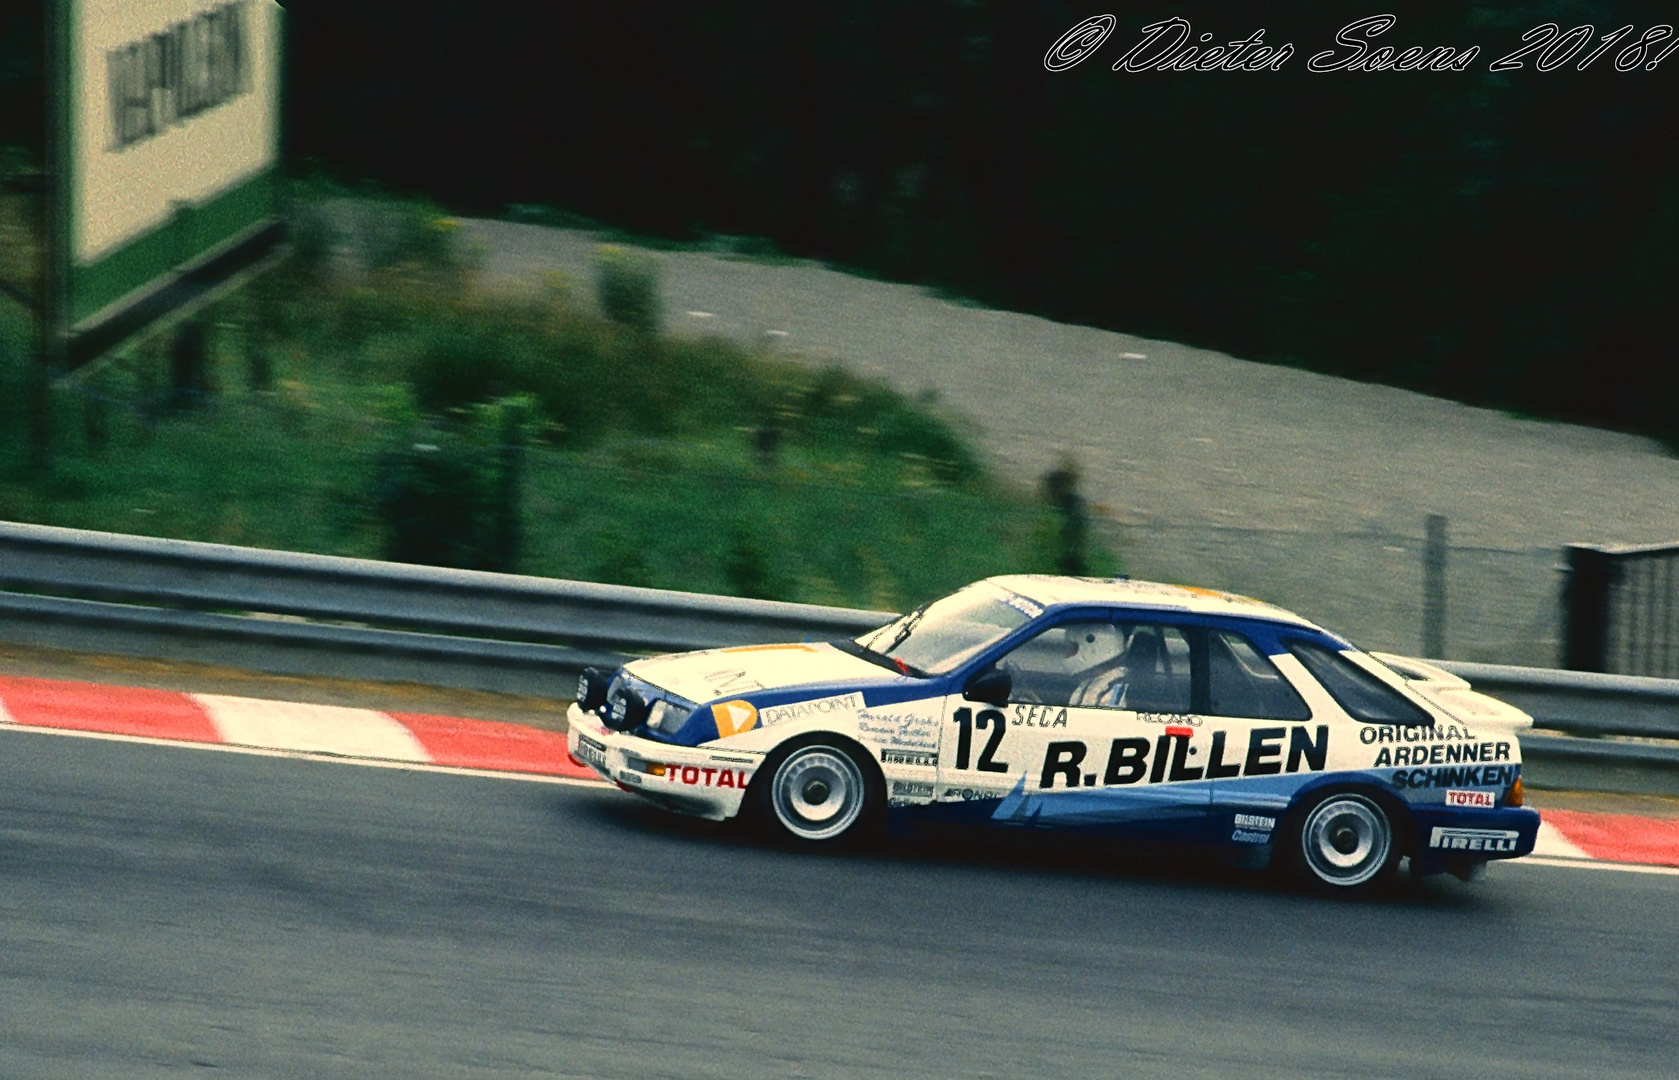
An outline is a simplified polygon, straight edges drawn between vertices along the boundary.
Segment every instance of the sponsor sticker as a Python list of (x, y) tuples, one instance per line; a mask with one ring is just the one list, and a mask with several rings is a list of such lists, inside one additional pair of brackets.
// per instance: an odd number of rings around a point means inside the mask
[(778, 706), (766, 707), (758, 711), (759, 722), (765, 727), (789, 721), (825, 716), (836, 713), (853, 713), (865, 708), (862, 693), (854, 693), (815, 699)]
[(1519, 833), (1512, 830), (1480, 829), (1446, 827), (1434, 827), (1431, 832), (1429, 846), (1437, 849), (1500, 852), (1514, 852), (1519, 838)]
[(758, 710), (749, 702), (744, 700), (734, 700), (713, 705), (712, 709), (719, 736), (725, 738), (751, 730), (757, 725), (759, 718)]
[(930, 751), (921, 751), (886, 748), (881, 750), (881, 759), (884, 764), (898, 764), (932, 768), (937, 766), (937, 754)]
[(1267, 832), (1253, 832), (1240, 829), (1235, 829), (1232, 834), (1232, 841), (1237, 842), (1262, 844), (1270, 842), (1271, 834)]
[(893, 782), (892, 793), (895, 796), (914, 798), (931, 798), (934, 793), (934, 785), (930, 783), (898, 780)]
[(1454, 790), (1448, 789), (1445, 795), (1445, 805), (1455, 807), (1469, 807), (1492, 808), (1496, 807), (1496, 800), (1493, 793), (1488, 791), (1464, 790)]
[(1236, 828), (1271, 830), (1275, 828), (1276, 822), (1276, 817), (1241, 813), (1235, 813), (1233, 823)]

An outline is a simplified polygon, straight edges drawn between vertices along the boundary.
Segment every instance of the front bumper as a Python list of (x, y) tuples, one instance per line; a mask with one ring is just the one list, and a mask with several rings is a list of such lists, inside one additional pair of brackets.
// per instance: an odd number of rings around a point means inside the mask
[(640, 795), (669, 810), (715, 820), (726, 820), (739, 812), (747, 788), (763, 757), (762, 753), (675, 746), (608, 729), (596, 714), (584, 712), (574, 703), (568, 708), (568, 748), (572, 757), (624, 790)]

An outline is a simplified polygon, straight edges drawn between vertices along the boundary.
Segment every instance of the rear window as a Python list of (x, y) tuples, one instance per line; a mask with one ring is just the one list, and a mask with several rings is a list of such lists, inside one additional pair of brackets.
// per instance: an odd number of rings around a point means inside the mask
[(1289, 643), (1289, 649), (1313, 677), (1353, 719), (1369, 723), (1388, 723), (1412, 725), (1433, 725), (1433, 719), (1427, 712), (1370, 673), (1357, 666), (1340, 653), (1320, 645), (1306, 642)]
[(1271, 662), (1243, 637), (1230, 632), (1214, 631), (1208, 635), (1208, 710), (1211, 715), (1297, 721), (1309, 719), (1311, 711)]

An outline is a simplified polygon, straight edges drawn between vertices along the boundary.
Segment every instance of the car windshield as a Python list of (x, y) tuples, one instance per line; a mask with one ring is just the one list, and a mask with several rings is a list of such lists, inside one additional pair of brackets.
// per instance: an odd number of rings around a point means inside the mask
[(1042, 609), (1031, 601), (994, 585), (978, 583), (931, 603), (855, 640), (860, 646), (896, 661), (902, 667), (929, 674), (945, 674), (1030, 621)]

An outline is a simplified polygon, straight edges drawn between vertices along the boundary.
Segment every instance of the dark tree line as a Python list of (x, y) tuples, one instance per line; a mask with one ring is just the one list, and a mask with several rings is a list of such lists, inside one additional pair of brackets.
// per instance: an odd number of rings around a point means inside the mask
[[(1435, 392), (1477, 403), (1679, 437), (1679, 361), (1673, 342), (1679, 232), (1679, 52), (1654, 71), (1617, 72), (1608, 56), (1586, 70), (1487, 72), (1532, 26), (1679, 24), (1679, 3), (1540, 2), (1405, 5), (1380, 44), (1482, 46), (1464, 73), (1308, 73), (1305, 62), (1350, 21), (1396, 7), (1320, 0), (1277, 6), (1170, 1), (1126, 8), (1103, 50), (1068, 72), (1046, 72), (1042, 56), (1063, 31), (1102, 9), (1052, 0), (727, 0), (723, 2), (471, 3), (454, 0), (288, 0), (291, 37), (288, 153), (298, 169), (313, 161), (340, 176), (371, 177), (469, 209), (493, 211), (510, 202), (551, 203), (636, 229), (682, 237), (709, 232), (770, 236), (782, 249), (959, 290), (994, 303)], [(1110, 67), (1146, 24), (1176, 14), (1222, 43), (1263, 28), (1268, 43), (1293, 42), (1298, 53), (1277, 73), (1118, 73)]]

